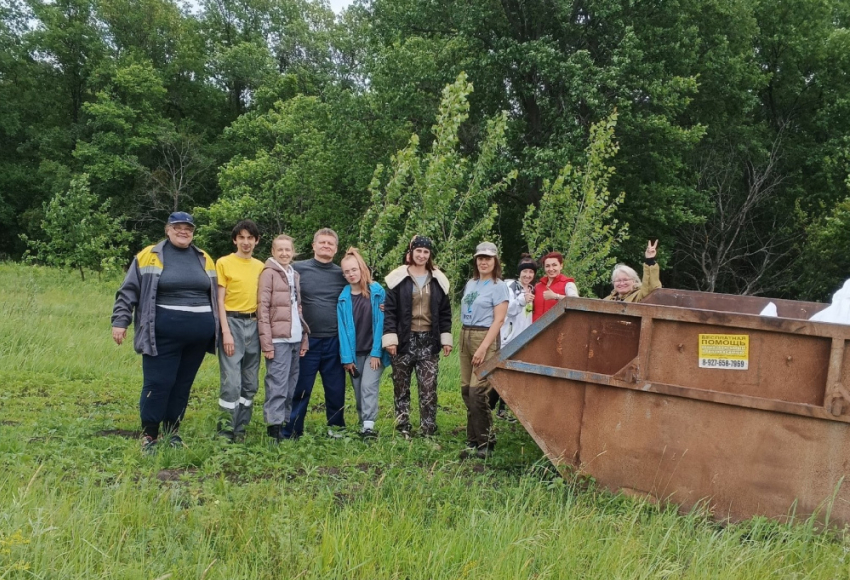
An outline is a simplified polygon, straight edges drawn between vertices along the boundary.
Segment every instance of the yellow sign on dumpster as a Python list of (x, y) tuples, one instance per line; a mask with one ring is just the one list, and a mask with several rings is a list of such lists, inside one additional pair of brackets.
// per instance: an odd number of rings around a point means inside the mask
[(749, 335), (705, 334), (699, 334), (699, 368), (738, 370), (748, 370), (749, 354)]

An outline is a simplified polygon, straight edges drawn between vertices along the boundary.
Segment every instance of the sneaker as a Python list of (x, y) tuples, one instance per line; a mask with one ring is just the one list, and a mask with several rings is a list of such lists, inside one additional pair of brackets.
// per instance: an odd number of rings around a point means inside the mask
[(377, 431), (373, 429), (369, 428), (364, 428), (360, 433), (360, 437), (364, 440), (377, 439), (378, 435)]
[(141, 439), (141, 450), (144, 455), (153, 455), (156, 451), (157, 440), (149, 435), (143, 435)]
[(329, 427), (327, 433), (329, 438), (336, 439), (342, 439), (346, 436), (344, 428), (340, 427)]
[(168, 443), (169, 447), (174, 448), (182, 448), (186, 447), (185, 443), (179, 435), (175, 433), (168, 438)]

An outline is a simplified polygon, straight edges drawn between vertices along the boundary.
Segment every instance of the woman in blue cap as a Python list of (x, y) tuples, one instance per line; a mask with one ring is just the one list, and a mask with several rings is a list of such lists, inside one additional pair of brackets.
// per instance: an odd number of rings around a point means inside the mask
[(218, 329), (216, 272), (214, 262), (207, 253), (192, 244), (195, 227), (192, 216), (182, 211), (170, 214), (165, 229), (166, 239), (139, 252), (130, 267), (123, 283), (117, 293), (112, 316), (112, 337), (118, 345), (122, 344), (131, 321), (134, 325), (134, 349), (143, 356), (143, 385), (140, 400), (140, 412), (142, 428), (142, 449), (144, 453), (153, 453), (162, 433), (170, 447), (184, 446), (178, 430), (187, 405), (192, 384), (206, 352), (214, 354)]

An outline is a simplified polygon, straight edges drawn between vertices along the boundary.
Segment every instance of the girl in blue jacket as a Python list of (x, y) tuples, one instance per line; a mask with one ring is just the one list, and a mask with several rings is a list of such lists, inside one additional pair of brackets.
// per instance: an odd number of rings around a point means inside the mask
[(375, 423), (378, 412), (378, 399), (380, 379), (384, 369), (390, 364), (390, 357), (382, 347), (382, 339), (384, 315), (381, 307), (385, 299), (385, 292), (379, 283), (372, 281), (368, 267), (356, 248), (349, 248), (341, 262), (343, 274), (349, 284), (340, 295), (337, 307), (338, 329), (341, 361), (351, 377), (354, 388), (357, 411), (362, 425), (361, 436), (365, 438), (376, 438)]

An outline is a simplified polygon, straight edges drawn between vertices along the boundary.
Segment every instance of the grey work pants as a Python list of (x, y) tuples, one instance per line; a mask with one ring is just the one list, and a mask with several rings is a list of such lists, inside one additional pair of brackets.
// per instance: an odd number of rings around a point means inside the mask
[(357, 355), (355, 363), (361, 377), (352, 379), (355, 395), (356, 407), (361, 425), (366, 421), (376, 422), (378, 412), (378, 407), (379, 387), (382, 374), (384, 370), (383, 364), (376, 370), (372, 370), (370, 363), (372, 357), (368, 355)]
[(293, 396), (299, 375), (301, 342), (293, 343), (274, 343), (274, 359), (266, 359), (265, 394), (265, 401), (263, 410), (264, 420), (268, 425), (283, 425), (289, 420), (292, 410)]
[(218, 352), (220, 371), (220, 391), (219, 406), (223, 413), (227, 415), (230, 429), (222, 425), (223, 431), (231, 431), (234, 436), (243, 436), (252, 416), (253, 400), (259, 388), (258, 377), (261, 354), (256, 320), (228, 317), (227, 321), (234, 341), (234, 354), (228, 357), (221, 347)]

